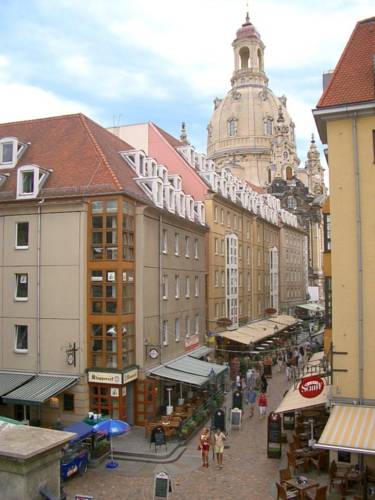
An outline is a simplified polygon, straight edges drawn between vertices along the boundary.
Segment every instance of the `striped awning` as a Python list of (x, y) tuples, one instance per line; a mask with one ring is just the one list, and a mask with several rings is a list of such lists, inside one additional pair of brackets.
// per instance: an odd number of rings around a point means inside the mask
[(36, 375), (31, 373), (25, 374), (27, 373), (9, 372), (0, 372), (0, 398), (17, 388), (21, 386), (31, 379)]
[(48, 399), (59, 394), (70, 387), (74, 385), (78, 382), (78, 377), (69, 376), (47, 375), (37, 375), (33, 379), (4, 396), (3, 399), (4, 403), (14, 404), (41, 405)]
[(369, 454), (375, 454), (375, 407), (347, 405), (337, 405), (332, 408), (330, 416), (318, 443), (314, 446), (318, 448), (347, 451), (356, 453)]

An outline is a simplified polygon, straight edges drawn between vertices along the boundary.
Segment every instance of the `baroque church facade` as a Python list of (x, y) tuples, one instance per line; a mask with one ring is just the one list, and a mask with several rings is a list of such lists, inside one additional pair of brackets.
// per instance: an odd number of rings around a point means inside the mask
[(264, 59), (265, 46), (258, 32), (247, 14), (245, 22), (238, 30), (232, 44), (234, 55), (234, 67), (230, 89), (224, 98), (215, 98), (213, 114), (207, 128), (207, 157), (215, 161), (216, 169), (230, 168), (233, 174), (275, 196), (279, 199), (281, 207), (288, 210), (297, 216), (300, 227), (304, 229), (308, 237), (308, 285), (319, 287), (319, 296), (323, 299), (323, 273), (322, 269), (323, 239), (323, 223), (321, 211), (326, 195), (326, 188), (324, 184), (324, 172), (320, 160), (320, 156), (313, 137), (304, 167), (300, 166), (295, 139), (295, 125), (287, 109), (287, 100), (285, 96), (277, 97), (268, 86), (268, 79), (265, 72)]

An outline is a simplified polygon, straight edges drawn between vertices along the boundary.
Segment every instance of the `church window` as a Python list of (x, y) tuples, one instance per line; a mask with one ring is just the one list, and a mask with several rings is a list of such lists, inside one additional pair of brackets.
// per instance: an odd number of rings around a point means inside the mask
[(229, 120), (228, 121), (228, 135), (231, 136), (235, 136), (237, 133), (237, 119), (233, 118)]
[(266, 135), (272, 135), (273, 133), (273, 122), (272, 118), (268, 117), (265, 121), (265, 131)]
[(263, 71), (264, 68), (263, 63), (263, 55), (261, 50), (259, 48), (257, 53), (258, 57), (258, 66), (260, 71)]
[(270, 167), (268, 170), (268, 182), (271, 183), (272, 179), (272, 175)]
[(293, 172), (291, 167), (289, 165), (286, 169), (286, 179), (288, 180), (292, 180), (293, 176)]
[(288, 159), (289, 155), (288, 151), (286, 150), (284, 151), (283, 152), (283, 159), (286, 159), (284, 160)]
[(245, 69), (249, 68), (250, 51), (249, 51), (248, 47), (242, 47), (239, 52), (240, 59), (240, 63), (241, 69)]
[(293, 209), (293, 210), (297, 208), (297, 201), (293, 196), (289, 196), (287, 199), (287, 205), (288, 209)]

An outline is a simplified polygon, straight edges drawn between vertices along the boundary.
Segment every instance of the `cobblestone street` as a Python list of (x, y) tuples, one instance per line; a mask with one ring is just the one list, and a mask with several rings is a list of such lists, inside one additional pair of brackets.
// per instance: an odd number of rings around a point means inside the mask
[[(230, 448), (225, 450), (224, 467), (221, 471), (211, 462), (208, 470), (201, 467), (200, 453), (197, 449), (197, 437), (193, 439), (182, 457), (174, 463), (165, 465), (139, 462), (121, 461), (117, 470), (109, 470), (103, 466), (94, 470), (90, 469), (83, 477), (74, 477), (64, 485), (68, 500), (74, 499), (74, 494), (92, 494), (95, 500), (114, 500), (137, 499), (148, 500), (153, 498), (153, 482), (155, 473), (163, 470), (169, 473), (172, 478), (173, 491), (171, 497), (182, 500), (218, 499), (255, 500), (263, 500), (274, 499), (276, 494), (275, 482), (278, 478), (278, 470), (281, 466), (280, 461), (276, 459), (268, 459), (266, 455), (266, 418), (260, 419), (257, 412), (251, 419), (246, 412), (241, 430), (233, 430), (227, 442)], [(279, 374), (274, 367), (274, 376), (269, 381), (268, 393), (270, 410), (276, 408), (287, 386), (285, 374)]]

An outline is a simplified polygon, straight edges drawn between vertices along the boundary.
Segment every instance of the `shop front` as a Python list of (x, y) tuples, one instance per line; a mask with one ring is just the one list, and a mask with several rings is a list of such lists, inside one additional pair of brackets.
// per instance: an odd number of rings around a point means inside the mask
[(109, 415), (111, 418), (123, 420), (132, 425), (134, 424), (134, 410), (135, 388), (135, 383), (138, 377), (138, 367), (133, 367), (123, 372), (119, 371), (108, 371), (88, 370), (88, 380), (90, 399), (90, 412), (104, 416)]

